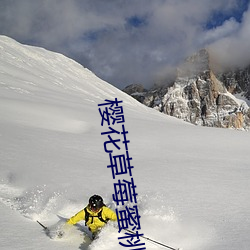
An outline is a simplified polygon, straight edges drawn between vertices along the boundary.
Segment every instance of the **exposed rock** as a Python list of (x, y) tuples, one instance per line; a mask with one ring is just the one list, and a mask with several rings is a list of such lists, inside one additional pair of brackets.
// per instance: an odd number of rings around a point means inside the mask
[(243, 93), (241, 94), (249, 100), (250, 100), (250, 66), (249, 66), (244, 69), (229, 70), (223, 73), (219, 74), (218, 75), (218, 79), (224, 83), (229, 92), (234, 94), (239, 93)]
[[(250, 67), (246, 70), (231, 72), (215, 75), (210, 66), (209, 54), (207, 50), (203, 49), (194, 55), (188, 58), (177, 70), (177, 76), (174, 82), (170, 87), (166, 86), (156, 87), (146, 92), (142, 86), (135, 88), (138, 91), (129, 93), (138, 100), (148, 106), (156, 109), (168, 115), (174, 116), (191, 123), (198, 125), (217, 127), (241, 129), (248, 129), (250, 126), (250, 110), (246, 102), (237, 98), (232, 94), (239, 93), (244, 93), (244, 96), (250, 96), (249, 86)], [(140, 98), (137, 97), (140, 92)]]
[(142, 84), (133, 84), (129, 85), (123, 89), (124, 92), (132, 96), (137, 100), (138, 100), (138, 101), (143, 103), (145, 98), (145, 95), (147, 91), (143, 86)]

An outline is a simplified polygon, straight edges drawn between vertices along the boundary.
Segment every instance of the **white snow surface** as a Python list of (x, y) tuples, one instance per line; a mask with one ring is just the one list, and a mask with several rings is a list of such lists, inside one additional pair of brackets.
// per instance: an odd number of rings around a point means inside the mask
[[(58, 216), (69, 218), (85, 206), (93, 193), (101, 195), (108, 206), (115, 210), (115, 204), (111, 198), (114, 191), (114, 183), (109, 166), (109, 157), (103, 148), (104, 138), (101, 134), (105, 129), (101, 125), (101, 118), (97, 105), (108, 99), (112, 100), (116, 98), (123, 101), (126, 128), (130, 142), (128, 147), (134, 169), (132, 170), (138, 196), (138, 205), (141, 218), (141, 232), (147, 237), (172, 247), (187, 250), (250, 250), (250, 156), (249, 152), (250, 136), (249, 132), (194, 126), (163, 114), (142, 105), (124, 93), (100, 79), (87, 69), (62, 55), (39, 48), (22, 45), (7, 37), (0, 35), (0, 203), (1, 221), (0, 248), (5, 250), (22, 249), (73, 249), (106, 250), (129, 249), (119, 245), (118, 237), (122, 235), (113, 225), (107, 225), (102, 231), (98, 239), (91, 243), (83, 233), (84, 228), (83, 223), (70, 228), (62, 239), (50, 239), (35, 220), (39, 220), (52, 229), (59, 223), (64, 223)], [(148, 250), (165, 248), (143, 239)]]

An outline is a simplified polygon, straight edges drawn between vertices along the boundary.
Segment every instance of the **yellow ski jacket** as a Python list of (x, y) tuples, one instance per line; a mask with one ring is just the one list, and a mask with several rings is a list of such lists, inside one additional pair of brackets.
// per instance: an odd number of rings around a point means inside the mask
[[(87, 222), (85, 222), (91, 232), (94, 233), (96, 232), (106, 224), (106, 223), (102, 221), (98, 218), (98, 214), (102, 211), (101, 216), (104, 221), (110, 220), (115, 221), (117, 221), (117, 218), (116, 213), (109, 208), (105, 206), (103, 206), (98, 212), (94, 212), (92, 211), (87, 207), (86, 207), (88, 214), (89, 212), (89, 217)], [(69, 219), (67, 222), (67, 224), (69, 224), (73, 225), (82, 220), (85, 220), (85, 212), (83, 208), (81, 211), (80, 211)]]

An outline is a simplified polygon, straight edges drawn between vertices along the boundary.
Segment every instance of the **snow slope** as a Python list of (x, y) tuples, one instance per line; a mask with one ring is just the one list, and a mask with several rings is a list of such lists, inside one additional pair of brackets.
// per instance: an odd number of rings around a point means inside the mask
[[(88, 238), (83, 236), (82, 227), (77, 226), (70, 228), (63, 239), (51, 239), (45, 235), (42, 229), (35, 221), (40, 220), (52, 228), (59, 220), (58, 215), (68, 218), (80, 210), (87, 204), (89, 196), (95, 193), (102, 195), (107, 205), (114, 209), (112, 198), (114, 191), (112, 175), (107, 167), (109, 163), (108, 154), (104, 152), (101, 121), (97, 105), (107, 99), (117, 98), (123, 101), (126, 129), (129, 133), (129, 151), (134, 166), (133, 177), (137, 186), (139, 212), (141, 216), (141, 231), (146, 236), (173, 247), (180, 247), (186, 250), (209, 250), (216, 249), (225, 250), (250, 250), (250, 200), (250, 183), (249, 150), (250, 136), (249, 132), (199, 127), (188, 124), (143, 106), (132, 98), (97, 77), (91, 72), (75, 62), (61, 55), (39, 48), (22, 45), (7, 37), (0, 36), (0, 209), (2, 216), (1, 220), (0, 249), (62, 249), (116, 250), (125, 248), (118, 245), (118, 239), (120, 235), (112, 225), (108, 225), (102, 232), (99, 239), (90, 244)], [(161, 246), (145, 241), (147, 249), (164, 249)]]

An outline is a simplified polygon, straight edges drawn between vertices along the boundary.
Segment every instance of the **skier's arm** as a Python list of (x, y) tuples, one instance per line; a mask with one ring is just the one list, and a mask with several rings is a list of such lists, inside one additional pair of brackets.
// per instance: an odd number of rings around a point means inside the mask
[(117, 217), (115, 212), (109, 208), (106, 207), (105, 212), (105, 216), (108, 220), (109, 219), (113, 221), (117, 221)]
[(82, 210), (80, 211), (69, 219), (67, 222), (67, 224), (73, 225), (80, 221), (80, 220), (84, 220), (85, 218), (85, 212), (86, 211)]

